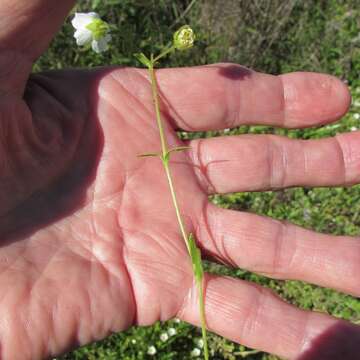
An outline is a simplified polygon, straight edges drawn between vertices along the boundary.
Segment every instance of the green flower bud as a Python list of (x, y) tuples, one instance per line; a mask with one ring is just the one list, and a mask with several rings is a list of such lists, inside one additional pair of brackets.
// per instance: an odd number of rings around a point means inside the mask
[(189, 25), (184, 25), (175, 32), (174, 35), (173, 41), (174, 47), (178, 50), (186, 50), (192, 47), (194, 43), (195, 39), (195, 35), (193, 31)]

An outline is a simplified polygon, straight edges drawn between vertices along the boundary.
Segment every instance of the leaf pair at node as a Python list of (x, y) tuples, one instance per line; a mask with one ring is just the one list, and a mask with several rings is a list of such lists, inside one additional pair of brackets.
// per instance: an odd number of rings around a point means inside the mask
[(184, 151), (191, 149), (189, 146), (178, 146), (180, 147), (175, 147), (169, 150), (164, 154), (160, 153), (162, 152), (155, 153), (151, 153), (153, 152), (140, 154), (139, 153), (138, 157), (158, 157), (164, 162), (168, 163), (170, 159), (171, 154), (175, 152), (179, 152)]

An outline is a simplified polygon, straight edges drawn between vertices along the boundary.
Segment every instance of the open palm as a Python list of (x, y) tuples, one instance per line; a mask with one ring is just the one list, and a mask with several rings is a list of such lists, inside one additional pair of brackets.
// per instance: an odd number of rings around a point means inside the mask
[[(0, 57), (1, 97), (0, 104), (1, 171), (0, 194), (0, 281), (2, 293), (0, 304), (0, 332), (2, 357), (6, 359), (42, 358), (63, 352), (71, 347), (105, 337), (110, 332), (123, 330), (135, 324), (143, 325), (177, 316), (195, 324), (199, 323), (197, 303), (190, 262), (177, 223), (161, 162), (156, 158), (141, 159), (136, 155), (159, 150), (159, 136), (155, 121), (150, 87), (146, 71), (128, 68), (54, 72), (34, 75), (26, 82), (32, 60), (38, 56), (50, 38), (48, 33), (35, 49), (20, 51), (9, 46), (14, 36), (30, 36), (20, 28), (0, 32), (0, 36), (4, 49)], [(189, 141), (190, 151), (173, 155), (171, 165), (181, 209), (188, 230), (194, 233), (207, 258), (279, 278), (300, 279), (360, 295), (359, 281), (355, 281), (360, 265), (360, 242), (355, 238), (321, 235), (284, 223), (254, 215), (219, 209), (207, 201), (210, 194), (297, 186), (325, 186), (357, 183), (360, 177), (359, 134), (351, 133), (328, 139), (306, 142), (271, 136), (244, 136)], [(180, 128), (187, 131), (229, 128), (246, 123), (260, 123), (288, 127), (303, 127), (334, 121), (346, 112), (349, 102), (348, 92), (341, 82), (327, 75), (298, 73), (275, 77), (256, 73), (236, 65), (221, 64), (205, 67), (157, 71), (162, 107), (168, 141), (172, 145), (180, 145), (175, 130)], [(290, 358), (305, 358), (322, 338), (333, 338), (337, 328), (346, 329), (357, 342), (359, 328), (323, 315), (300, 311), (286, 304), (265, 289), (233, 279), (207, 276), (205, 294), (207, 322), (210, 329), (236, 341)], [(52, 33), (72, 1), (64, 1), (59, 7), (57, 18), (46, 25)], [(33, 0), (30, 21), (35, 21), (39, 7), (47, 6), (43, 0)], [(0, 11), (9, 12), (6, 0)]]

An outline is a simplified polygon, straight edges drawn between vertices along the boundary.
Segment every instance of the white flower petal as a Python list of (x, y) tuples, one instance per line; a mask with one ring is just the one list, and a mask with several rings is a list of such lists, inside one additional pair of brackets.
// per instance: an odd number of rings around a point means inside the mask
[(204, 344), (202, 339), (198, 339), (195, 341), (197, 345), (199, 348), (203, 348)]
[(86, 44), (91, 42), (92, 40), (92, 32), (86, 29), (80, 29), (82, 30), (77, 30), (74, 35), (75, 39), (76, 39), (77, 45), (81, 46), (86, 45)]
[(192, 357), (196, 357), (200, 356), (201, 352), (201, 350), (197, 348), (195, 348), (191, 351), (191, 355)]
[(96, 13), (92, 12), (90, 13), (75, 13), (75, 15), (72, 21), (71, 22), (74, 28), (77, 29), (82, 29), (86, 28), (86, 26), (90, 24), (94, 19), (99, 18), (99, 15)]
[(95, 38), (92, 42), (92, 48), (96, 53), (100, 53), (105, 51), (108, 50), (108, 41), (105, 36), (102, 38), (98, 40), (95, 40)]

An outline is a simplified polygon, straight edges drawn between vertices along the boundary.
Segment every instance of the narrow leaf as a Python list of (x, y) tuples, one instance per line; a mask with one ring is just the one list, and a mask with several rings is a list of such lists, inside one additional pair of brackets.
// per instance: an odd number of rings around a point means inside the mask
[(137, 157), (159, 157), (162, 155), (158, 153), (145, 153), (137, 155)]
[(146, 54), (140, 53), (135, 53), (134, 55), (137, 60), (141, 63), (147, 67), (151, 67), (152, 65), (151, 66), (151, 61), (144, 55)]
[(168, 152), (170, 153), (175, 152), (179, 152), (189, 150), (192, 148), (188, 146), (178, 146), (180, 147), (175, 147), (169, 150)]
[(175, 147), (167, 151), (165, 155), (163, 157), (163, 161), (167, 163), (168, 163), (170, 159), (170, 155), (174, 152), (179, 152), (191, 149), (191, 148), (186, 146), (182, 146), (180, 147)]
[(193, 268), (196, 280), (201, 281), (203, 277), (203, 269), (200, 250), (196, 245), (195, 240), (192, 233), (190, 233), (188, 240), (191, 259), (192, 259)]
[(162, 159), (164, 164), (168, 164), (168, 163), (170, 159), (170, 153), (169, 151), (165, 153), (166, 154), (162, 156)]

